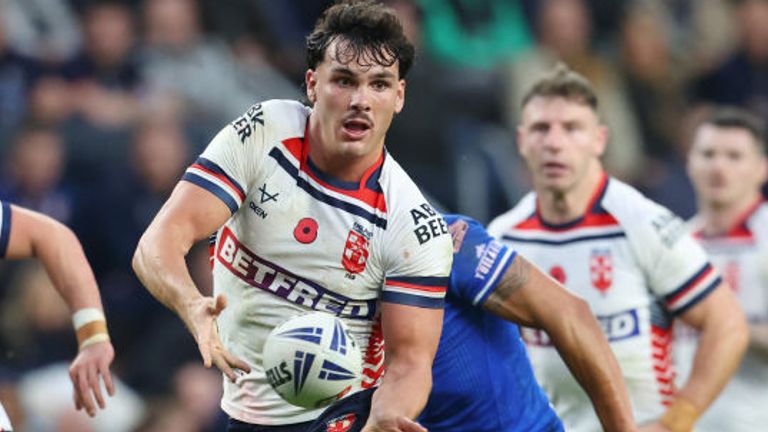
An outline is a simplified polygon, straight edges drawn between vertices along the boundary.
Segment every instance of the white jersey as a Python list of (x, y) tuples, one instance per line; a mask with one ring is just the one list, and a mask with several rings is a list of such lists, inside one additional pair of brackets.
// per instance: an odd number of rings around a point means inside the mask
[[(724, 236), (705, 236), (702, 231), (702, 221), (697, 218), (691, 220), (690, 227), (694, 236), (708, 253), (713, 264), (720, 272), (733, 290), (750, 323), (768, 324), (768, 205), (761, 200), (753, 206)], [(768, 363), (762, 356), (748, 350), (736, 374), (713, 404), (703, 415), (697, 424), (696, 431), (716, 432), (725, 430), (734, 432), (764, 430), (768, 424), (768, 386)], [(675, 330), (675, 360), (679, 370), (678, 383), (683, 383), (689, 375), (697, 344), (697, 333), (689, 327), (680, 324)]]
[(433, 308), (442, 308), (452, 257), (452, 242), (444, 221), (430, 206), (401, 167), (385, 150), (359, 183), (348, 183), (329, 178), (315, 168), (308, 157), (310, 144), (305, 136), (311, 110), (295, 101), (275, 100), (256, 105), (220, 132), (182, 178), (206, 189), (226, 203), (233, 215), (218, 232), (213, 247), (214, 293), (227, 295), (229, 305), (217, 320), (224, 347), (248, 363), (253, 372), (239, 377), (235, 384), (225, 379), (222, 408), (233, 418), (253, 424), (273, 425), (297, 423), (314, 419), (322, 410), (307, 410), (286, 403), (270, 386), (262, 366), (262, 347), (270, 330), (291, 317), (317, 309), (339, 316), (354, 334), (364, 355), (364, 378), (352, 392), (377, 385), (383, 373), (383, 339), (378, 319), (379, 301)]
[[(587, 301), (600, 324), (621, 367), (631, 399), (636, 420), (640, 423), (655, 419), (661, 415), (674, 392), (674, 374), (671, 355), (671, 325), (674, 317), (693, 306), (720, 284), (720, 278), (708, 262), (703, 250), (686, 231), (683, 222), (666, 209), (649, 200), (633, 188), (615, 179), (604, 176), (583, 217), (563, 225), (549, 225), (539, 217), (535, 193), (530, 193), (513, 209), (493, 221), (489, 227), (491, 234), (510, 244), (521, 254)], [(522, 332), (537, 377), (549, 396), (568, 431), (600, 431), (601, 426), (588, 397), (575, 380), (543, 331), (523, 328)]]

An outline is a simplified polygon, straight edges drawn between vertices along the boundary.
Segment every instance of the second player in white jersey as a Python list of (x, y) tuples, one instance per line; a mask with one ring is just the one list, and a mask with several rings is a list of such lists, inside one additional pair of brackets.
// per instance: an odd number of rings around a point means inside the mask
[[(699, 241), (731, 287), (748, 319), (751, 334), (750, 347), (742, 361), (736, 374), (697, 425), (697, 430), (701, 432), (731, 431), (740, 432), (763, 430), (768, 422), (768, 392), (765, 387), (768, 377), (768, 362), (765, 353), (768, 348), (768, 239), (768, 206), (762, 196), (761, 187), (766, 180), (768, 164), (763, 121), (746, 111), (731, 107), (721, 107), (714, 110), (697, 128), (689, 154), (688, 171), (696, 192), (698, 212), (689, 224), (694, 237)], [(681, 325), (675, 331), (675, 358), (681, 372), (679, 378), (684, 380), (689, 376), (691, 359), (698, 345), (698, 335), (693, 329)]]
[[(748, 214), (724, 236), (705, 236), (700, 229), (700, 220), (694, 219), (690, 224), (694, 236), (702, 245), (708, 254), (714, 266), (720, 270), (724, 278), (733, 289), (751, 325), (768, 325), (768, 230), (768, 204), (761, 201), (751, 208)], [(704, 414), (697, 427), (698, 432), (737, 431), (751, 431), (763, 429), (768, 421), (768, 412), (764, 411), (768, 403), (768, 393), (765, 386), (768, 381), (768, 364), (764, 355), (748, 350), (735, 376), (709, 410)], [(697, 333), (689, 327), (681, 324), (675, 328), (675, 363), (678, 368), (678, 382), (682, 382), (689, 376), (691, 364), (698, 343)]]
[[(735, 369), (747, 344), (746, 322), (733, 296), (708, 261), (702, 249), (687, 232), (682, 221), (629, 186), (605, 174), (599, 158), (605, 150), (608, 134), (597, 113), (597, 98), (588, 80), (560, 64), (548, 75), (539, 80), (523, 99), (522, 119), (518, 129), (518, 148), (532, 175), (534, 192), (525, 197), (515, 208), (491, 223), (489, 230), (587, 301), (602, 326), (621, 369), (633, 404), (635, 416), (644, 431), (690, 431), (698, 417), (713, 401)], [(601, 429), (589, 400), (569, 374), (544, 332), (525, 332), (534, 368), (568, 431), (597, 431)], [(671, 324), (676, 316), (702, 331), (702, 342), (697, 349), (695, 365), (691, 377), (680, 389), (675, 388), (671, 352)]]
[[(243, 116), (222, 130), (182, 178), (206, 189), (227, 204), (233, 215), (217, 233), (213, 254), (214, 294), (226, 294), (233, 307), (224, 310), (217, 321), (223, 345), (248, 363), (252, 372), (233, 383), (225, 380), (224, 410), (233, 417), (255, 424), (298, 423), (316, 418), (320, 410), (309, 411), (288, 404), (268, 385), (266, 372), (261, 367), (262, 346), (270, 330), (290, 317), (315, 309), (339, 316), (347, 324), (365, 355), (362, 388), (374, 387), (383, 373), (383, 339), (377, 320), (377, 304), (380, 300), (431, 308), (442, 307), (451, 259), (450, 237), (442, 217), (435, 213), (397, 162), (385, 152), (359, 183), (348, 184), (325, 177), (308, 158), (310, 143), (305, 134), (310, 109), (294, 101), (270, 101), (253, 107)], [(387, 214), (408, 215), (390, 219)]]
[[(618, 180), (605, 176), (595, 192), (585, 216), (567, 225), (549, 225), (536, 212), (536, 195), (532, 192), (510, 211), (494, 220), (489, 227), (491, 234), (514, 246), (523, 255), (587, 301), (602, 326), (622, 370), (638, 423), (646, 422), (660, 416), (674, 393), (674, 372), (671, 353), (671, 327), (674, 317), (700, 301), (719, 285), (720, 277), (709, 263), (703, 251), (687, 233), (681, 220)], [(537, 377), (550, 396), (559, 414), (571, 431), (592, 431), (600, 428), (587, 396), (573, 378), (545, 333), (530, 329), (522, 329)]]

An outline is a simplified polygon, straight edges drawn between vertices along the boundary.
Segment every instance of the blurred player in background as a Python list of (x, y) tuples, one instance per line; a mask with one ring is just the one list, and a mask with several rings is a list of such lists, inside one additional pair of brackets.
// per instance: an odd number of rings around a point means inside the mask
[[(109, 395), (114, 395), (114, 388), (109, 368), (114, 357), (114, 350), (110, 340), (95, 278), (78, 240), (69, 228), (45, 215), (0, 201), (0, 257), (13, 260), (34, 257), (40, 260), (58, 292), (62, 296), (70, 310), (74, 311), (73, 320), (79, 348), (77, 355), (71, 364), (69, 372), (74, 389), (74, 403), (78, 410), (84, 409), (90, 416), (96, 416), (97, 407), (104, 409), (106, 405), (101, 386), (102, 379)], [(0, 430), (11, 430), (10, 423), (0, 405)]]
[[(738, 108), (718, 108), (697, 128), (688, 161), (688, 172), (696, 191), (699, 211), (690, 223), (694, 237), (699, 241), (734, 292), (748, 319), (750, 334), (750, 347), (734, 378), (697, 425), (697, 431), (753, 431), (766, 429), (768, 422), (768, 392), (765, 387), (768, 382), (768, 207), (761, 193), (761, 187), (768, 177), (768, 161), (766, 157), (765, 125), (758, 117)], [(681, 378), (687, 378), (690, 368), (690, 362), (697, 345), (695, 332), (682, 326), (675, 331), (675, 360), (680, 366)]]
[[(378, 431), (424, 431), (413, 419), (422, 410), (431, 387), (431, 366), (439, 340), (443, 303), (453, 253), (447, 226), (384, 147), (385, 136), (394, 115), (404, 107), (405, 78), (415, 52), (392, 11), (369, 0), (336, 4), (325, 11), (307, 41), (306, 93), (311, 109), (296, 101), (273, 100), (252, 106), (244, 115), (222, 129), (187, 172), (140, 241), (134, 259), (134, 269), (150, 292), (182, 318), (197, 342), (206, 367), (215, 364), (226, 376), (222, 408), (230, 416), (229, 431), (305, 431), (320, 412), (289, 405), (269, 385), (260, 360), (264, 342), (270, 330), (288, 318), (313, 310), (332, 312), (346, 323), (364, 351), (364, 381), (336, 405), (341, 417), (326, 419), (327, 429)], [(214, 297), (203, 297), (192, 281), (183, 258), (194, 242), (207, 237), (216, 232), (213, 254)], [(368, 413), (371, 404), (367, 424), (355, 419)]]
[(505, 432), (559, 431), (564, 429), (546, 395), (536, 381), (517, 327), (507, 321), (543, 329), (550, 334), (559, 353), (591, 399), (605, 431), (635, 431), (629, 399), (618, 364), (586, 302), (570, 293), (510, 248), (493, 239), (478, 222), (460, 215), (445, 215), (454, 243), (454, 259), (446, 302), (443, 332), (433, 367), (433, 390), (419, 421), (431, 432), (469, 431), (478, 432)]
[[(637, 421), (645, 431), (690, 431), (699, 415), (710, 405), (737, 367), (748, 342), (746, 322), (733, 294), (710, 264), (703, 250), (686, 231), (682, 221), (626, 184), (605, 174), (600, 159), (607, 144), (607, 131), (597, 115), (597, 99), (588, 80), (560, 64), (547, 76), (538, 81), (523, 99), (522, 119), (518, 129), (518, 147), (532, 174), (534, 190), (513, 209), (491, 222), (490, 233), (514, 246), (516, 250), (587, 301), (602, 327), (622, 370)], [(552, 344), (551, 336), (539, 330), (522, 330), (538, 378), (569, 431), (595, 431), (602, 430), (587, 397), (569, 373)], [(702, 333), (689, 380), (679, 390), (675, 389), (671, 350), (672, 321), (678, 317)]]

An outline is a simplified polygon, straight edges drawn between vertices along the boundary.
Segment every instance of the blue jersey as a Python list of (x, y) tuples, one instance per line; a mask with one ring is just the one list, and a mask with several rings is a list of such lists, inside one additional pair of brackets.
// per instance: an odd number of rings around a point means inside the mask
[(482, 306), (516, 256), (515, 252), (492, 238), (478, 222), (463, 216), (447, 215), (443, 218), (449, 225), (454, 241), (454, 258), (446, 301), (443, 331), (433, 367), (433, 389), (419, 422), (431, 432), (471, 431), (475, 432), (550, 431), (563, 431), (562, 426), (543, 391), (536, 381), (517, 327), (483, 310)]

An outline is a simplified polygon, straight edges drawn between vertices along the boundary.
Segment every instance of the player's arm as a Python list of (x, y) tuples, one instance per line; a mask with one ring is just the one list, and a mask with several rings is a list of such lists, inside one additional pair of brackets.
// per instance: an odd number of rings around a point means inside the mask
[(70, 375), (74, 388), (74, 398), (77, 409), (84, 408), (92, 417), (96, 412), (96, 404), (105, 409), (105, 402), (100, 388), (99, 375), (103, 379), (109, 395), (115, 394), (109, 367), (114, 357), (114, 350), (110, 342), (96, 281), (79, 241), (73, 232), (66, 226), (45, 215), (15, 206), (10, 206), (11, 214), (11, 222), (6, 257), (12, 259), (35, 257), (42, 262), (55, 287), (73, 313), (80, 351), (70, 366)]
[(562, 358), (590, 398), (605, 431), (627, 431), (636, 430), (628, 395), (620, 369), (603, 333), (585, 301), (569, 292), (522, 257), (518, 255), (506, 270), (500, 282), (484, 303), (484, 308), (502, 318), (525, 326), (539, 328), (547, 332)]
[(702, 300), (680, 315), (681, 319), (687, 324), (699, 330), (699, 339), (691, 374), (687, 381), (677, 393), (672, 404), (660, 421), (667, 429), (673, 432), (691, 429), (696, 419), (715, 399), (737, 368), (748, 345), (748, 327), (743, 313), (735, 297), (726, 283), (721, 284)]
[(222, 296), (213, 298), (202, 295), (192, 280), (185, 261), (185, 257), (194, 243), (206, 237), (223, 225), (232, 214), (225, 203), (208, 191), (191, 183), (183, 181), (176, 186), (171, 196), (158, 213), (140, 240), (133, 259), (133, 268), (140, 280), (152, 295), (181, 318), (195, 338), (206, 368), (214, 364), (233, 381), (236, 377), (233, 368), (249, 371), (249, 367), (224, 349), (217, 334), (215, 319), (226, 305), (226, 299)]
[(426, 403), (432, 384), (431, 368), (440, 338), (443, 310), (417, 307), (387, 302), (383, 302), (381, 319), (386, 349), (386, 371), (381, 384), (373, 396), (370, 417), (364, 432), (412, 432), (427, 431), (409, 418), (415, 418), (421, 411)]

